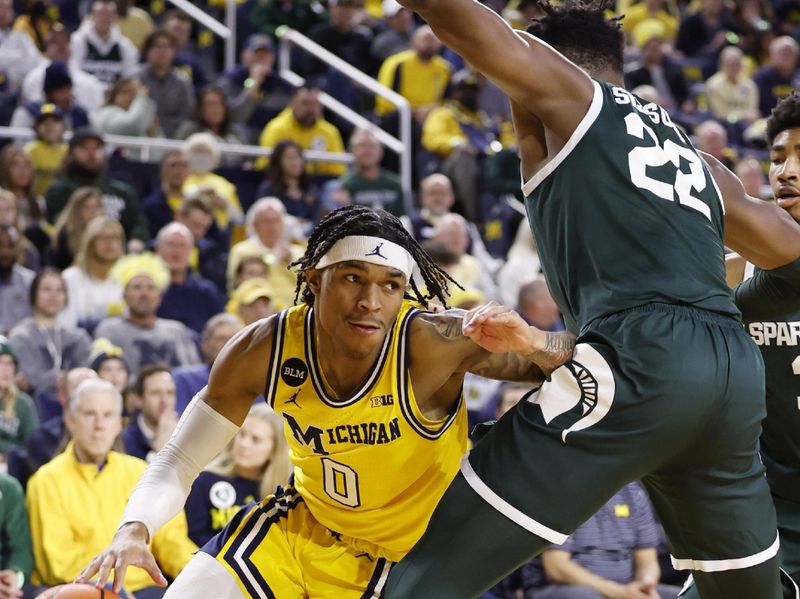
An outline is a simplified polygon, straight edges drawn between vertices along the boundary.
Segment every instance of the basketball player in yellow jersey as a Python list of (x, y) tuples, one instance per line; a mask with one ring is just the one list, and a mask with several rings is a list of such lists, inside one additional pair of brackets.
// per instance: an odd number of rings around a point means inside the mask
[(131, 497), (122, 524), (109, 548), (94, 560), (79, 578), (84, 581), (99, 572), (98, 585), (105, 583), (113, 567), (116, 587), (130, 564), (146, 568), (158, 583), (166, 584), (146, 545), (158, 528), (182, 508), (191, 483), (203, 467), (232, 439), (255, 397), (261, 393), (283, 418), (294, 468), (293, 480), (257, 505), (245, 506), (219, 535), (207, 544), (166, 592), (169, 599), (314, 598), (342, 599), (379, 596), (392, 563), (402, 558), (423, 533), (433, 508), (456, 473), (467, 448), (466, 414), (460, 388), (466, 371), (496, 378), (535, 383), (571, 356), (572, 338), (523, 327), (513, 353), (491, 354), (461, 333), (469, 319), (521, 323), (517, 313), (492, 303), (470, 313), (422, 311), (426, 300), (411, 277), (416, 263), (428, 292), (445, 303), (448, 280), (390, 213), (352, 205), (331, 213), (312, 233), (306, 254), (296, 263), (303, 303), (273, 317), (254, 323), (231, 340), (213, 365), (208, 387), (189, 405), (170, 442), (151, 465)]

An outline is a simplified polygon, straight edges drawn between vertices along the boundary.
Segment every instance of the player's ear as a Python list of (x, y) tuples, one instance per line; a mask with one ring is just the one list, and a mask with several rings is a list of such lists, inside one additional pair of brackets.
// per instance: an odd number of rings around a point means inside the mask
[(305, 273), (307, 286), (310, 290), (316, 297), (319, 293), (321, 286), (322, 271), (317, 269), (310, 269)]

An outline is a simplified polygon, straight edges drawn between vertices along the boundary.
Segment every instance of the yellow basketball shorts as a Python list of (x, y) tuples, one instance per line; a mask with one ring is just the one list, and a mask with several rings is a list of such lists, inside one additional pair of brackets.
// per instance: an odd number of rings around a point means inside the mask
[(201, 550), (215, 557), (234, 578), (246, 597), (258, 599), (290, 599), (312, 597), (316, 599), (350, 599), (379, 597), (393, 562), (377, 557), (342, 540), (340, 535), (331, 531), (317, 521), (292, 485), (277, 491), (257, 504), (252, 503), (242, 508), (219, 534), (208, 542)]

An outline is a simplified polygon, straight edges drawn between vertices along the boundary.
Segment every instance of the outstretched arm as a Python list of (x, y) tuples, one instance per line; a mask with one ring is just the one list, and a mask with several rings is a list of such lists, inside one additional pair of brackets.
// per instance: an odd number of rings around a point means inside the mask
[(422, 315), (419, 319), (424, 324), (425, 344), (432, 354), (439, 356), (448, 363), (443, 372), (460, 373), (469, 372), (498, 380), (540, 383), (556, 368), (571, 358), (576, 340), (570, 333), (542, 331), (529, 325), (513, 310), (492, 301), (468, 312), (460, 309), (450, 309), (439, 313)]
[(725, 207), (725, 243), (748, 261), (768, 271), (789, 264), (800, 257), (800, 227), (786, 211), (770, 203), (750, 197), (746, 193), (742, 184), (736, 176), (713, 156), (701, 152), (721, 192)]
[(191, 485), (201, 470), (229, 443), (244, 420), (255, 397), (262, 392), (271, 351), (274, 317), (246, 328), (231, 339), (214, 362), (208, 385), (189, 404), (169, 441), (148, 467), (129, 499), (121, 525), (108, 548), (93, 560), (78, 577), (78, 582), (87, 582), (97, 573), (97, 586), (103, 586), (114, 569), (113, 591), (121, 589), (127, 567), (131, 565), (145, 568), (157, 584), (164, 586), (166, 581), (157, 566), (148, 545), (155, 532), (182, 510)]
[(399, 0), (401, 4), (418, 13), (431, 27), (444, 44), (456, 52), (475, 68), (494, 82), (513, 100), (540, 118), (546, 127), (565, 140), (570, 136), (588, 109), (593, 95), (593, 86), (587, 74), (549, 46), (526, 33), (513, 30), (498, 14), (475, 0)]

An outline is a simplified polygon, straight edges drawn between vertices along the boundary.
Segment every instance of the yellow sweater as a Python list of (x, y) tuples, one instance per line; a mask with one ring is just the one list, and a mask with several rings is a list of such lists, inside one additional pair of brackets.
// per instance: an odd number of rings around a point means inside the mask
[[(72, 441), (64, 452), (39, 469), (29, 481), (27, 491), (27, 500), (33, 544), (35, 567), (32, 579), (33, 583), (51, 586), (71, 582), (91, 560), (110, 543), (122, 516), (127, 501), (147, 464), (138, 458), (111, 451), (105, 465), (99, 472), (96, 465), (79, 463), (75, 457)], [(156, 559), (167, 576), (176, 577), (198, 549), (188, 536), (185, 514), (181, 512), (154, 535), (152, 546)], [(132, 593), (154, 584), (149, 575), (140, 568), (133, 567), (127, 570), (124, 586)]]
[[(321, 118), (311, 127), (303, 127), (294, 117), (291, 107), (288, 107), (266, 125), (259, 138), (259, 146), (274, 148), (280, 141), (291, 140), (295, 142), (305, 150), (312, 150), (332, 152), (344, 152), (344, 144), (339, 130), (331, 123)], [(346, 172), (346, 165), (341, 163), (316, 163), (308, 162), (306, 169), (310, 174), (340, 176)], [(268, 164), (267, 159), (259, 159), (256, 163), (256, 168), (265, 168)]]
[[(449, 83), (452, 68), (448, 62), (439, 56), (434, 56), (429, 62), (422, 62), (413, 50), (407, 50), (391, 56), (386, 59), (379, 70), (378, 81), (385, 86), (397, 92), (408, 100), (412, 109), (441, 102)], [(394, 105), (380, 97), (376, 98), (375, 112), (382, 116), (394, 111)]]

